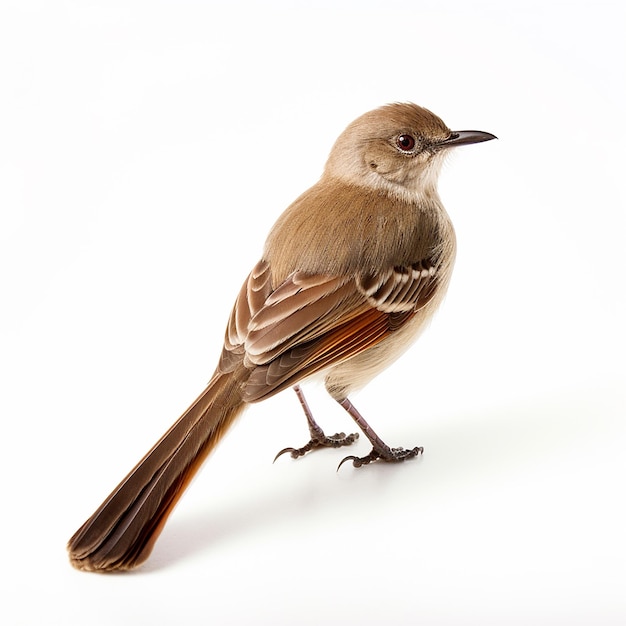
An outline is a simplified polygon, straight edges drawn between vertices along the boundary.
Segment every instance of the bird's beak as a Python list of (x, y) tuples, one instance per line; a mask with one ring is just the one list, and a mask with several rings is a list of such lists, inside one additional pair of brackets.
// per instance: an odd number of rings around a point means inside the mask
[(442, 148), (455, 147), (455, 146), (478, 143), (498, 138), (494, 135), (487, 132), (471, 130), (467, 130), (463, 131), (453, 131), (447, 139), (437, 143), (437, 147)]

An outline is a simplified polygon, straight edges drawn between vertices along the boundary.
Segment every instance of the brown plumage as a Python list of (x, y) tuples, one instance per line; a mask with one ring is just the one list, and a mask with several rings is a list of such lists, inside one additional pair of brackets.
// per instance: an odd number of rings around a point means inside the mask
[(356, 467), (379, 459), (392, 462), (416, 456), (422, 449), (391, 449), (382, 442), (348, 400), (348, 394), (368, 381), (397, 358), (419, 334), (446, 292), (455, 256), (455, 234), (435, 188), (444, 152), (447, 147), (493, 139), (493, 135), (476, 131), (451, 132), (434, 113), (412, 104), (391, 104), (365, 114), (350, 124), (334, 145), (320, 181), (301, 196), (283, 213), (269, 234), (262, 258), (244, 282), (228, 323), (222, 354), (215, 374), (200, 396), (73, 536), (68, 545), (71, 563), (79, 569), (98, 571), (130, 569), (145, 561), (176, 502), (212, 448), (247, 404), (262, 400), (293, 385), (303, 404), (311, 432), (311, 442), (301, 449), (287, 449), (295, 458), (316, 447), (349, 445), (357, 435), (326, 437), (314, 421), (297, 383), (312, 375), (323, 374), (328, 392), (349, 412), (372, 444), (372, 452), (364, 458), (347, 457)]

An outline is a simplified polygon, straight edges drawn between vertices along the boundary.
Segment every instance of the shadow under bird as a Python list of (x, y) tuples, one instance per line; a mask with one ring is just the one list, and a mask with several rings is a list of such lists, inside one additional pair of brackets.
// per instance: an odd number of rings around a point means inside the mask
[(296, 458), (318, 447), (339, 447), (353, 443), (359, 434), (326, 436), (314, 419), (298, 383), (312, 376), (322, 376), (328, 393), (348, 412), (373, 447), (365, 457), (345, 457), (357, 467), (376, 461), (399, 462), (419, 455), (423, 448), (392, 448), (385, 444), (348, 399), (350, 393), (364, 385), (401, 355), (417, 337), (442, 300), (449, 282), (455, 256), (455, 231), (437, 193), (437, 179), (445, 154), (450, 148), (495, 139), (493, 134), (479, 131), (451, 131), (441, 119), (425, 108), (409, 103), (395, 103), (367, 112), (349, 125), (334, 144), (320, 180), (287, 208), (269, 232), (262, 257), (242, 285), (227, 325), (223, 349), (215, 373), (202, 393), (70, 539), (68, 549), (71, 563), (78, 569), (93, 571), (128, 570), (146, 561), (170, 513), (197, 470), (228, 428), (248, 404), (261, 401), (291, 386), (296, 390), (308, 423), (311, 439), (304, 447), (281, 450)]

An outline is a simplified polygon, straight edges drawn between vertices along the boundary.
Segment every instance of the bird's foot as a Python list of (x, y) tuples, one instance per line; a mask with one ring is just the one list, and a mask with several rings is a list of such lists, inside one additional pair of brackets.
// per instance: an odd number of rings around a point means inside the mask
[(396, 463), (411, 459), (416, 457), (423, 453), (423, 447), (415, 447), (411, 449), (405, 449), (401, 447), (397, 448), (391, 448), (387, 446), (378, 446), (373, 448), (369, 454), (363, 457), (351, 456), (345, 457), (340, 463), (337, 470), (347, 461), (352, 461), (353, 466), (357, 468), (379, 460), (386, 462)]
[(275, 457), (274, 462), (284, 454), (289, 453), (292, 458), (296, 459), (315, 449), (324, 447), (337, 448), (350, 445), (356, 441), (359, 437), (359, 433), (354, 433), (347, 435), (343, 432), (328, 436), (324, 435), (320, 430), (320, 433), (316, 433), (306, 445), (300, 448), (287, 447), (280, 451)]

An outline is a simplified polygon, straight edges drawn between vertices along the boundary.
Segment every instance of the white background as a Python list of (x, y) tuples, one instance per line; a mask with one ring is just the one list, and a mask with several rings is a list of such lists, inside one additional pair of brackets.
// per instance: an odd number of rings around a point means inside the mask
[[(623, 2), (398, 1), (221, 3), (181, 1), (0, 1), (0, 414), (2, 418), (2, 596), (0, 618), (3, 624), (498, 624), (622, 624), (626, 622), (624, 282), (625, 8)], [(368, 109), (396, 100), (416, 102), (434, 110), (454, 129), (478, 128), (498, 134), (499, 141), (458, 149), (441, 176), (440, 192), (458, 231), (459, 253), (449, 296), (431, 328), (406, 356), (353, 400), (388, 444), (425, 446), (424, 458), (403, 465), (334, 470), (345, 451), (322, 451), (299, 461), (270, 462), (281, 447), (304, 444), (308, 432), (291, 391), (249, 409), (212, 457), (171, 518), (147, 564), (135, 574), (102, 576), (73, 571), (64, 554), (66, 540), (205, 385), (217, 360), (226, 319), (241, 282), (260, 255), (265, 234), (284, 207), (318, 178), (332, 143), (347, 123)], [(315, 386), (308, 397), (328, 433), (353, 428), (347, 416)]]

